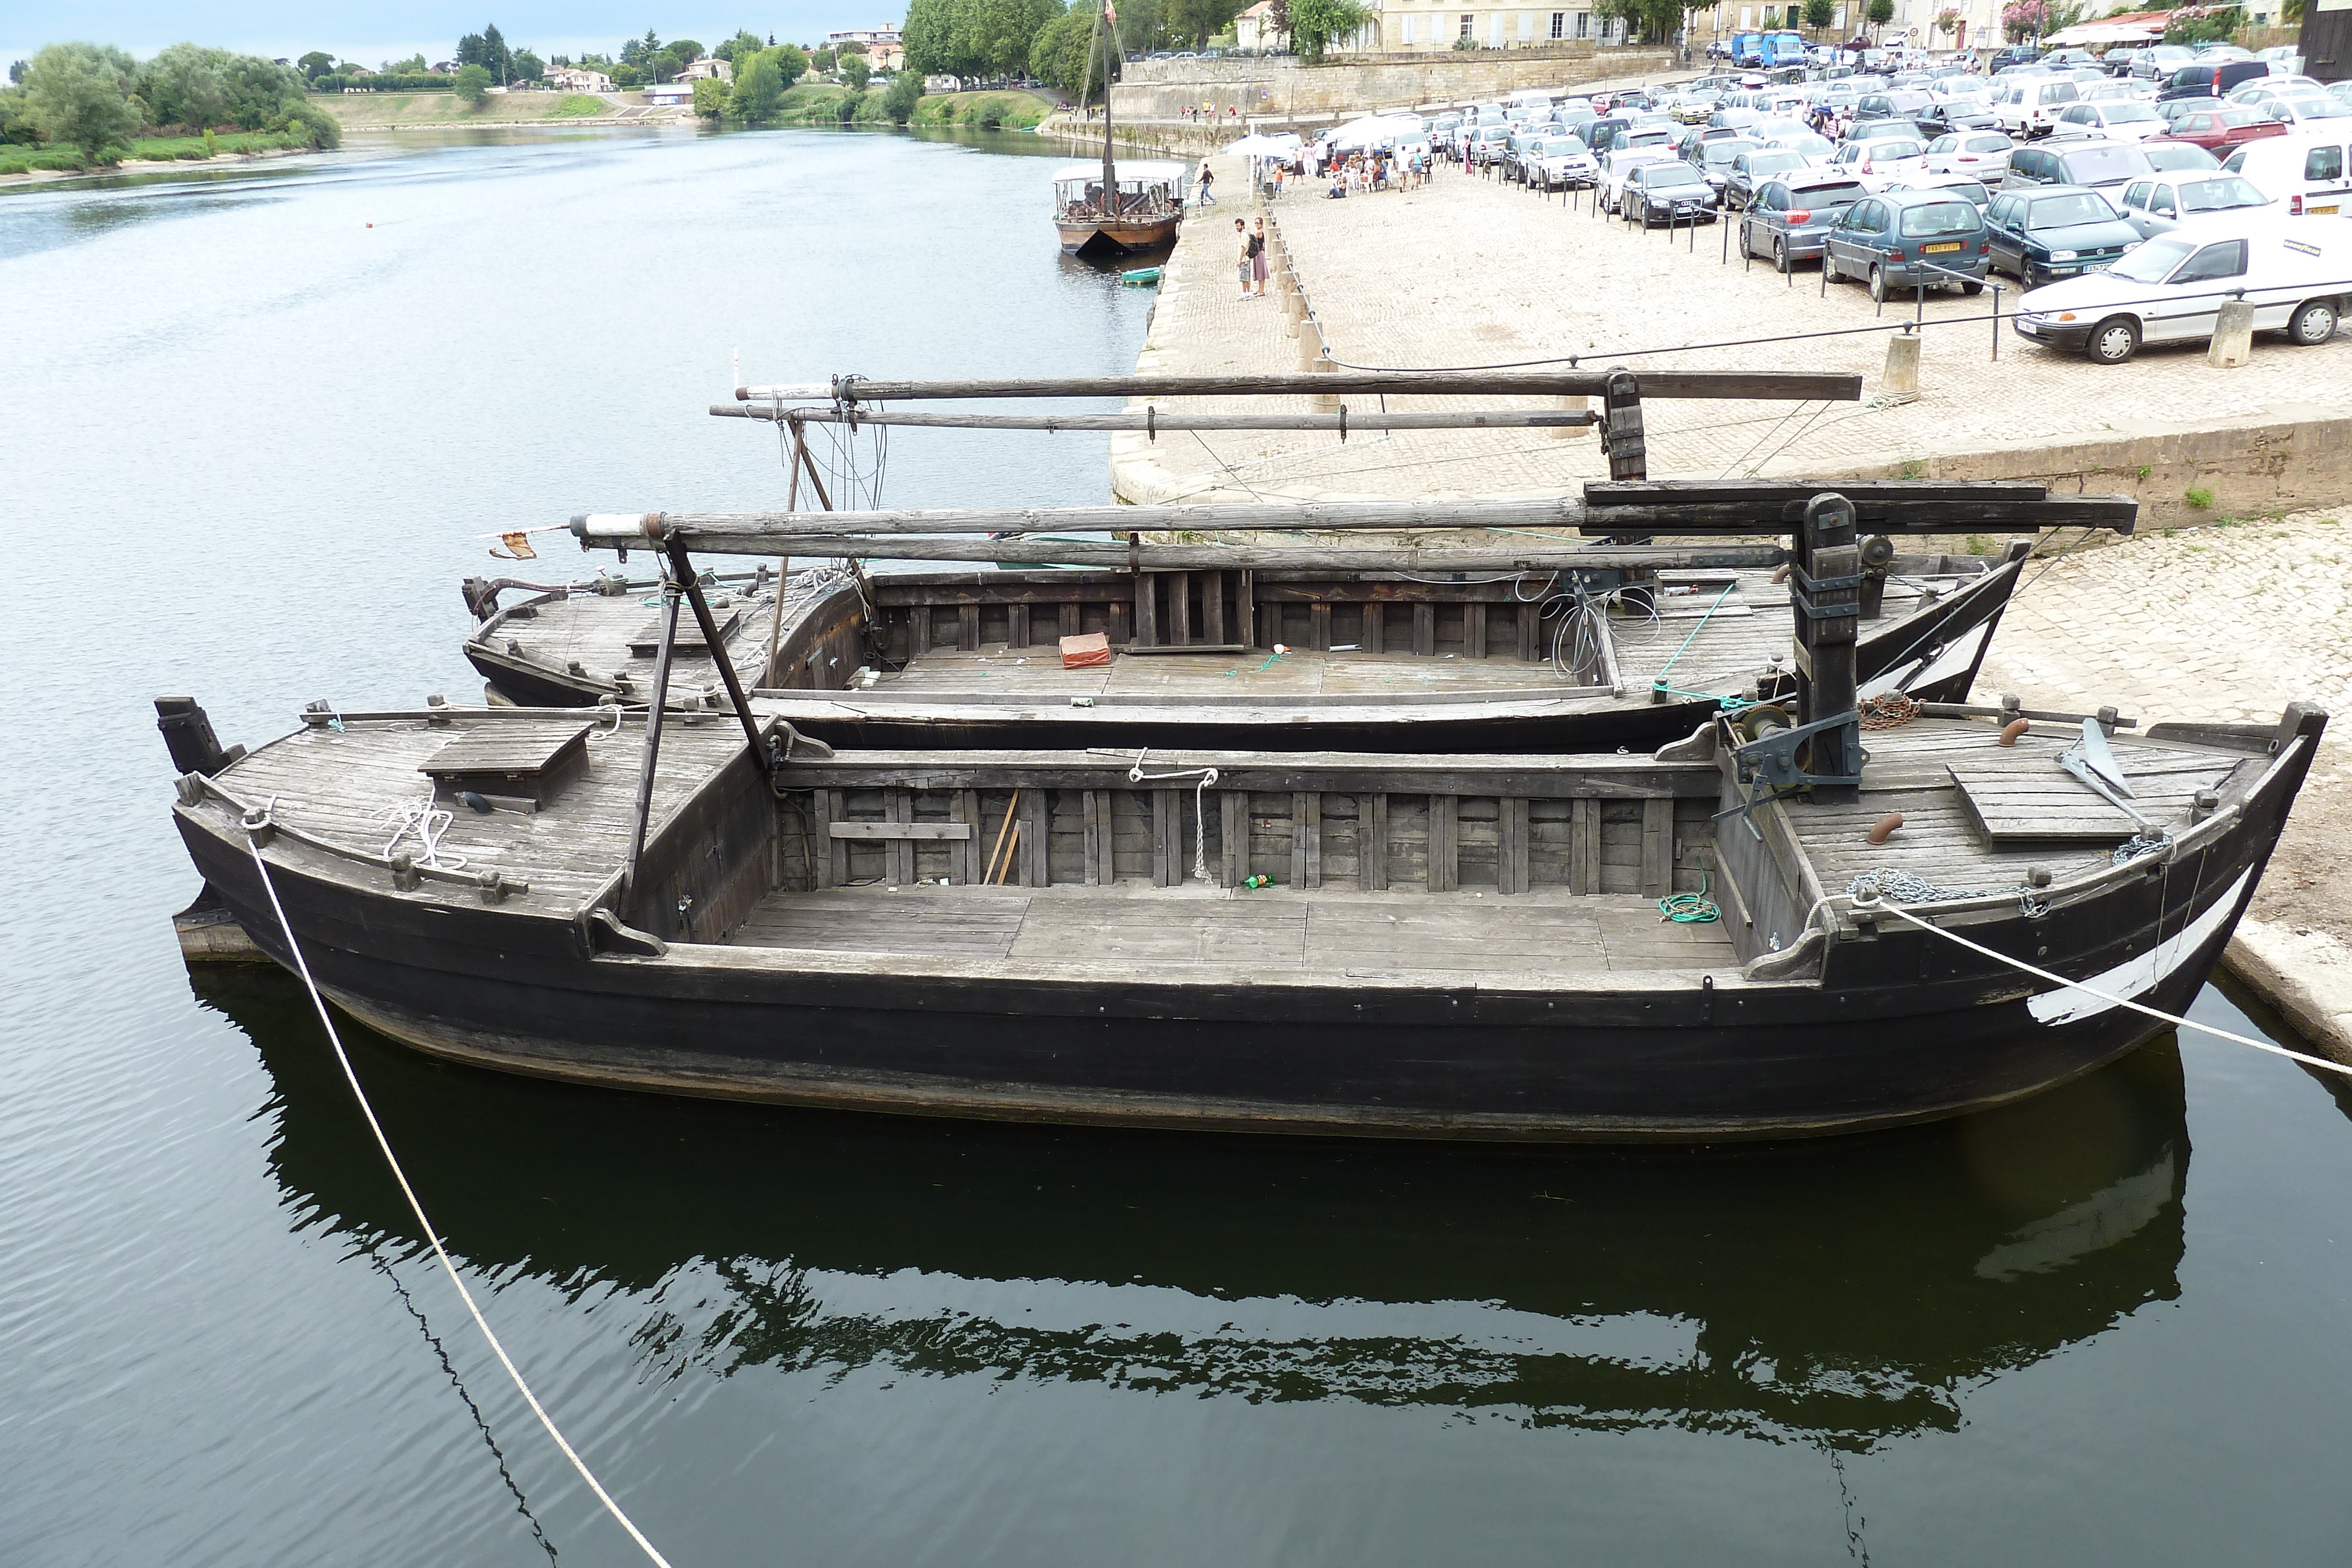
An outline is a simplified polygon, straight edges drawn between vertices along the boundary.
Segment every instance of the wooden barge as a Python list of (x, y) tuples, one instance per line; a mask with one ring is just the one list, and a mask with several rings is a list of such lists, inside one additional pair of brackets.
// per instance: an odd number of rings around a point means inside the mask
[[(1823, 1133), (1928, 1119), (2003, 1103), (2095, 1069), (2160, 1027), (2111, 997), (2178, 1011), (2193, 997), (2250, 897), (2310, 762), (2326, 716), (2298, 705), (2274, 728), (2138, 727), (2113, 712), (2040, 729), (2011, 709), (1882, 704), (1865, 744), (1853, 663), (1861, 574), (1853, 502), (1826, 494), (1806, 504), (1791, 564), (1800, 681), (1789, 727), (1710, 721), (1654, 752), (1594, 755), (1247, 749), (830, 749), (740, 692), (731, 713), (514, 710), (310, 714), (302, 729), (232, 762), (184, 727), (177, 825), (208, 883), (266, 951), (289, 958), (263, 867), (320, 982), (348, 1010), (418, 1048), (489, 1066), (623, 1087), (907, 1113), (1307, 1133), (1519, 1139), (1719, 1139)], [(660, 551), (701, 624), (709, 618), (682, 538), (656, 529), (637, 541)], [(1718, 921), (1662, 920), (1658, 900), (1680, 893), (1712, 899)], [(1779, 497), (1758, 492), (1754, 529), (1783, 528)], [(386, 812), (434, 836), (386, 845)]]

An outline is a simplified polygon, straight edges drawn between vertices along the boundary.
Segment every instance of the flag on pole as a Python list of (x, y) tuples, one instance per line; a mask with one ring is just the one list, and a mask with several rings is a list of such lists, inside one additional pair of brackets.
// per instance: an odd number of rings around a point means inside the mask
[(1111, 0), (1105, 0), (1104, 9), (1107, 19), (1115, 25), (1117, 19), (1117, 16), (1115, 5)]

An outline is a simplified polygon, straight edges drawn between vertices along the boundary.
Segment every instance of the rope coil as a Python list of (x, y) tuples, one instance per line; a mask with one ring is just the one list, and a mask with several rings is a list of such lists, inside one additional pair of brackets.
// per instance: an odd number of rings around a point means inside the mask
[(1197, 779), (1195, 793), (1195, 841), (1194, 879), (1204, 884), (1213, 883), (1205, 860), (1205, 789), (1219, 781), (1219, 770), (1213, 767), (1147, 774), (1144, 766), (1150, 748), (1147, 746), (1139, 750), (1128, 773), (1129, 783), (1139, 784), (1149, 781), (1190, 779)]

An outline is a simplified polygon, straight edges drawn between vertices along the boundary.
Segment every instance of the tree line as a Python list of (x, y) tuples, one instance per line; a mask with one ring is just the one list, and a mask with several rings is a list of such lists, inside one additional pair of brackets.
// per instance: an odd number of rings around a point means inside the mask
[(305, 78), (299, 70), (260, 57), (186, 43), (171, 46), (143, 63), (112, 46), (76, 42), (49, 46), (10, 69), (11, 86), (0, 91), (0, 141), (77, 146), (90, 162), (114, 162), (139, 134), (196, 134), (219, 130), (275, 132), (321, 149), (340, 144), (340, 122), (304, 98)]
[[(1099, 89), (1103, 62), (1087, 70), (1087, 44), (1101, 7), (1092, 0), (1065, 5), (1064, 0), (909, 0), (901, 36), (908, 68), (923, 74), (1000, 80), (1024, 73), (1076, 94), (1089, 79)], [(1115, 7), (1116, 55), (1122, 57), (1172, 47), (1198, 47), (1231, 29), (1244, 0), (1126, 0)], [(1370, 15), (1349, 0), (1288, 0), (1292, 8), (1337, 5), (1362, 18)]]

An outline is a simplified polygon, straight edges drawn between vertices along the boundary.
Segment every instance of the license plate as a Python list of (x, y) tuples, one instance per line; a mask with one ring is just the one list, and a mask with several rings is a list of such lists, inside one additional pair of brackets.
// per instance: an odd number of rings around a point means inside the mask
[(1935, 254), (1958, 252), (1964, 247), (1962, 242), (1948, 242), (1926, 245), (1923, 248), (1923, 254)]

